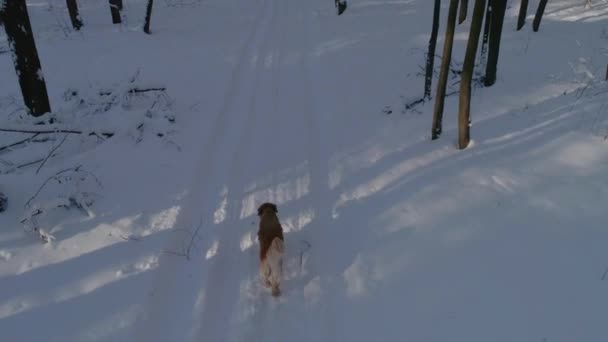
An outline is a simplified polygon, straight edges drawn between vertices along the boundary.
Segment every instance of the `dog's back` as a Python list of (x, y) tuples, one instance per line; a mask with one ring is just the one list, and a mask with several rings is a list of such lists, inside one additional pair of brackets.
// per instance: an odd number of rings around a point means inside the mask
[(264, 203), (258, 209), (258, 214), (260, 218), (258, 237), (260, 245), (260, 274), (265, 285), (271, 287), (273, 296), (277, 296), (281, 293), (279, 288), (282, 276), (282, 261), (284, 252), (283, 233), (282, 227), (276, 214), (278, 211), (275, 204), (269, 203)]
[(274, 204), (264, 203), (258, 211), (260, 219), (258, 234), (258, 239), (260, 243), (260, 260), (264, 260), (273, 240), (276, 238), (283, 240), (283, 230), (276, 214), (276, 207)]

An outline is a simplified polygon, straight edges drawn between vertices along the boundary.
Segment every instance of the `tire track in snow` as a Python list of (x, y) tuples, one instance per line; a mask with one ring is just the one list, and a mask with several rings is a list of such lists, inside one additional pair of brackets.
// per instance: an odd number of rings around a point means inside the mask
[(219, 233), (218, 243), (219, 249), (213, 258), (211, 268), (207, 277), (206, 290), (207, 301), (202, 316), (202, 325), (199, 334), (206, 340), (215, 341), (232, 340), (230, 334), (236, 332), (231, 327), (238, 314), (239, 287), (240, 281), (239, 277), (246, 273), (240, 265), (240, 259), (243, 255), (239, 247), (240, 236), (250, 229), (241, 217), (242, 197), (246, 183), (245, 179), (247, 167), (252, 167), (252, 158), (254, 143), (254, 133), (258, 133), (257, 139), (261, 130), (255, 125), (266, 120), (260, 120), (260, 112), (267, 113), (264, 103), (258, 100), (263, 96), (257, 96), (264, 90), (262, 77), (266, 67), (270, 65), (270, 71), (275, 70), (272, 59), (277, 51), (271, 49), (272, 37), (271, 33), (276, 31), (276, 15), (275, 6), (277, 0), (270, 0), (269, 7), (266, 11), (268, 18), (264, 20), (263, 34), (259, 36), (255, 44), (260, 47), (253, 56), (254, 64), (254, 73), (249, 92), (242, 95), (243, 99), (248, 97), (248, 101), (243, 104), (243, 109), (236, 105), (235, 110), (242, 109), (248, 113), (238, 136), (238, 142), (235, 146), (232, 156), (226, 182), (228, 193), (227, 200), (228, 214), (225, 220), (216, 229)]
[[(252, 27), (239, 50), (237, 63), (231, 75), (221, 109), (215, 118), (213, 124), (215, 128), (203, 147), (190, 189), (192, 190), (186, 198), (175, 227), (183, 228), (196, 226), (201, 211), (208, 219), (213, 209), (214, 192), (208, 191), (213, 179), (220, 170), (218, 160), (221, 155), (222, 145), (227, 142), (227, 133), (235, 130), (234, 126), (239, 124), (239, 120), (229, 117), (229, 112), (234, 105), (241, 86), (247, 76), (246, 65), (255, 54), (255, 42), (260, 30), (264, 28), (268, 2), (273, 0), (260, 0)], [(172, 309), (182, 310), (192, 304), (178, 300), (180, 292), (178, 287), (184, 284), (175, 284), (179, 281), (178, 277), (184, 277), (187, 271), (187, 266), (183, 259), (162, 254), (160, 261), (160, 267), (152, 287), (152, 292), (148, 301), (141, 310), (142, 314), (138, 317), (135, 340), (142, 341), (164, 341), (173, 340), (172, 331), (169, 326), (178, 326), (181, 322), (175, 322), (176, 318)], [(172, 239), (168, 240), (165, 250), (179, 250), (184, 242), (183, 236), (176, 233)], [(209, 228), (204, 225), (203, 230)], [(207, 219), (205, 224), (209, 223)]]
[[(272, 110), (263, 111), (267, 114), (264, 119), (259, 121), (255, 131), (262, 132), (266, 131), (265, 138), (258, 148), (268, 149), (267, 153), (256, 154), (256, 162), (272, 166), (274, 156), (283, 149), (276, 141), (287, 141), (282, 138), (285, 133), (285, 113), (280, 111), (280, 103), (282, 90), (280, 81), (281, 67), (283, 66), (284, 46), (286, 35), (286, 28), (285, 1), (274, 1), (273, 5), (272, 26), (271, 31), (273, 35), (269, 39), (273, 42), (271, 56), (272, 60), (269, 86)], [(275, 301), (260, 285), (258, 278), (258, 272), (259, 264), (255, 248), (251, 248), (251, 253), (246, 256), (249, 260), (249, 266), (246, 279), (250, 282), (245, 285), (245, 291), (240, 293), (240, 302), (237, 310), (253, 312), (244, 325), (237, 324), (234, 340), (238, 341), (259, 342), (268, 342), (266, 336), (270, 313), (269, 308), (269, 302)], [(270, 190), (266, 198), (258, 200), (276, 202), (275, 196)], [(276, 170), (272, 170), (272, 184), (277, 184)], [(237, 312), (235, 316), (242, 320), (246, 319), (243, 313)], [(268, 127), (269, 123), (273, 127)], [(272, 129), (278, 127), (278, 130)]]
[[(319, 98), (330, 98), (337, 102), (338, 96), (337, 92), (333, 94), (318, 94), (312, 84), (323, 80), (313, 67), (315, 61), (318, 66), (319, 60), (311, 60), (314, 49), (311, 43), (313, 29), (319, 29), (319, 23), (313, 22), (313, 10), (309, 1), (291, 0), (298, 6), (303, 34), (302, 55), (302, 61), (301, 65), (305, 92), (305, 96), (308, 100), (307, 131), (307, 137), (309, 144), (308, 156), (311, 178), (311, 193), (309, 197), (310, 206), (316, 215), (310, 225), (317, 226), (312, 228), (312, 234), (331, 229), (331, 210), (329, 183), (329, 156), (326, 149), (327, 140), (326, 134), (323, 130), (322, 118), (320, 114)], [(312, 339), (336, 340), (336, 328), (335, 319), (337, 313), (331, 290), (323, 289), (324, 296), (330, 300), (322, 300), (323, 306), (319, 315), (313, 318), (312, 326), (325, 327), (323, 332), (317, 332), (318, 336), (307, 336)], [(324, 240), (325, 234), (310, 237), (313, 244), (311, 252), (317, 255), (311, 255), (311, 269), (318, 268), (316, 272), (318, 276), (321, 268), (332, 259), (324, 260), (322, 256), (331, 254), (331, 241)], [(322, 279), (322, 284), (327, 284), (327, 279)]]

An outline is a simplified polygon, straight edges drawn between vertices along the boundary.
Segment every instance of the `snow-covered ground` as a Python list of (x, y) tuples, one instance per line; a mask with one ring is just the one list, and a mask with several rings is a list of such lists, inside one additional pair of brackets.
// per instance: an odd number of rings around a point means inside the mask
[[(140, 31), (146, 1), (125, 0), (124, 25), (112, 26), (107, 1), (79, 0), (84, 29), (72, 32), (63, 0), (33, 0), (27, 2), (57, 127), (95, 131), (92, 135), (54, 133), (36, 136), (28, 143), (0, 150), (0, 191), (9, 196), (9, 209), (0, 215), (0, 341), (471, 341), (605, 342), (608, 323), (608, 85), (604, 80), (608, 51), (608, 0), (594, 0), (590, 9), (580, 0), (550, 0), (539, 33), (531, 32), (531, 16), (522, 31), (514, 31), (519, 1), (509, 1), (496, 86), (474, 89), (472, 103), (472, 146), (462, 152), (455, 148), (457, 96), (447, 97), (443, 137), (430, 142), (432, 102), (403, 113), (404, 103), (422, 95), (424, 57), (432, 13), (432, 0), (350, 0), (346, 13), (337, 17), (331, 0), (168, 0), (155, 2), (151, 36)], [(273, 299), (257, 279), (256, 207), (264, 201), (276, 202), (286, 234), (287, 257), (282, 297)], [(4, 37), (0, 36), (0, 127), (32, 127), (34, 122), (23, 113), (18, 85)], [(455, 65), (463, 61), (468, 25), (458, 26), (454, 52)], [(0, 147), (34, 136), (0, 132)], [(447, 4), (444, 0), (440, 32), (444, 33)], [(529, 13), (533, 14), (538, 1), (531, 1)]]

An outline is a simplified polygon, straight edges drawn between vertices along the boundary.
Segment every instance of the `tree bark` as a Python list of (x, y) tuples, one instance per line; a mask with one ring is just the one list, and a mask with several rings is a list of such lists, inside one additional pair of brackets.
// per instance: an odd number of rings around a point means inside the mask
[(75, 30), (80, 30), (80, 29), (83, 25), (83, 24), (79, 15), (78, 7), (77, 2), (76, 0), (66, 0), (66, 2), (70, 18), (72, 25)]
[(37, 117), (51, 111), (46, 85), (43, 75), (33, 35), (25, 0), (11, 0), (5, 2), (4, 7), (0, 7), (0, 21), (2, 21), (5, 29), (15, 68), (18, 78), (24, 102), (29, 111), (30, 115)]
[(446, 30), (441, 67), (436, 94), (436, 98), (433, 115), (432, 130), (432, 140), (438, 139), (442, 131), (442, 121), (445, 98), (446, 89), (452, 53), (453, 41), (459, 0), (450, 0)]
[(482, 38), (482, 42), (480, 56), (480, 64), (487, 64), (486, 59), (488, 48), (488, 44), (490, 32), (490, 29), (492, 21), (492, 12), (491, 3), (492, 2), (488, 1), (486, 7), (483, 33)]
[(468, 10), (468, 0), (460, 0), (460, 10), (458, 23), (459, 25), (463, 23), (466, 19)]
[(521, 30), (525, 24), (526, 16), (527, 16), (528, 0), (521, 0), (519, 13), (518, 18), (517, 27), (517, 31)]
[(545, 9), (547, 2), (547, 0), (540, 0), (533, 22), (533, 31), (536, 32), (538, 31)]
[(492, 8), (492, 18), (489, 36), (489, 47), (486, 68), (486, 73), (484, 79), (484, 86), (488, 87), (493, 85), (496, 80), (497, 65), (498, 61), (500, 46), (507, 1), (505, 0), (489, 0)]
[(470, 141), (470, 108), (471, 86), (471, 82), (473, 74), (480, 33), (483, 21), (485, 4), (485, 0), (475, 0), (475, 2), (465, 57), (463, 64), (463, 70), (461, 76), (459, 103), (459, 114), (458, 118), (459, 126), (459, 135), (458, 144), (460, 149), (466, 148)]
[(153, 5), (153, 0), (148, 0), (146, 11), (146, 14), (144, 27), (143, 29), (146, 34), (150, 34), (150, 24), (152, 11)]
[(434, 63), (436, 47), (439, 25), (440, 14), (441, 0), (434, 0), (434, 7), (432, 29), (431, 35), (429, 41), (427, 57), (425, 77), (424, 98), (429, 100), (431, 97), (431, 90), (434, 68)]
[(121, 15), (120, 11), (122, 10), (122, 0), (109, 0), (110, 7), (112, 19), (113, 24), (120, 24), (122, 21)]

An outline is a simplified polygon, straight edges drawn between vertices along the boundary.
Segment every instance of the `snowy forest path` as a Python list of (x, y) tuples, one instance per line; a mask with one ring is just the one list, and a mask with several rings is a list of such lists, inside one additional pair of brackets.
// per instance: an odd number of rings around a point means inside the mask
[[(186, 230), (186, 234), (177, 234), (167, 245), (167, 251), (185, 250), (190, 263), (171, 255), (161, 258), (161, 268), (137, 330), (139, 340), (184, 340), (204, 339), (211, 341), (236, 340), (261, 341), (269, 339), (268, 300), (272, 299), (259, 285), (257, 274), (258, 262), (255, 242), (255, 210), (265, 200), (281, 204), (298, 199), (314, 213), (321, 208), (329, 215), (324, 194), (327, 189), (327, 159), (323, 157), (319, 117), (313, 99), (310, 33), (312, 11), (307, 3), (297, 1), (259, 0), (255, 17), (237, 56), (236, 63), (224, 94), (223, 103), (212, 124), (213, 130), (202, 148), (200, 161), (175, 227)], [(299, 184), (292, 191), (284, 189), (279, 183), (286, 177)], [(292, 179), (299, 176), (304, 179), (304, 183)]]

